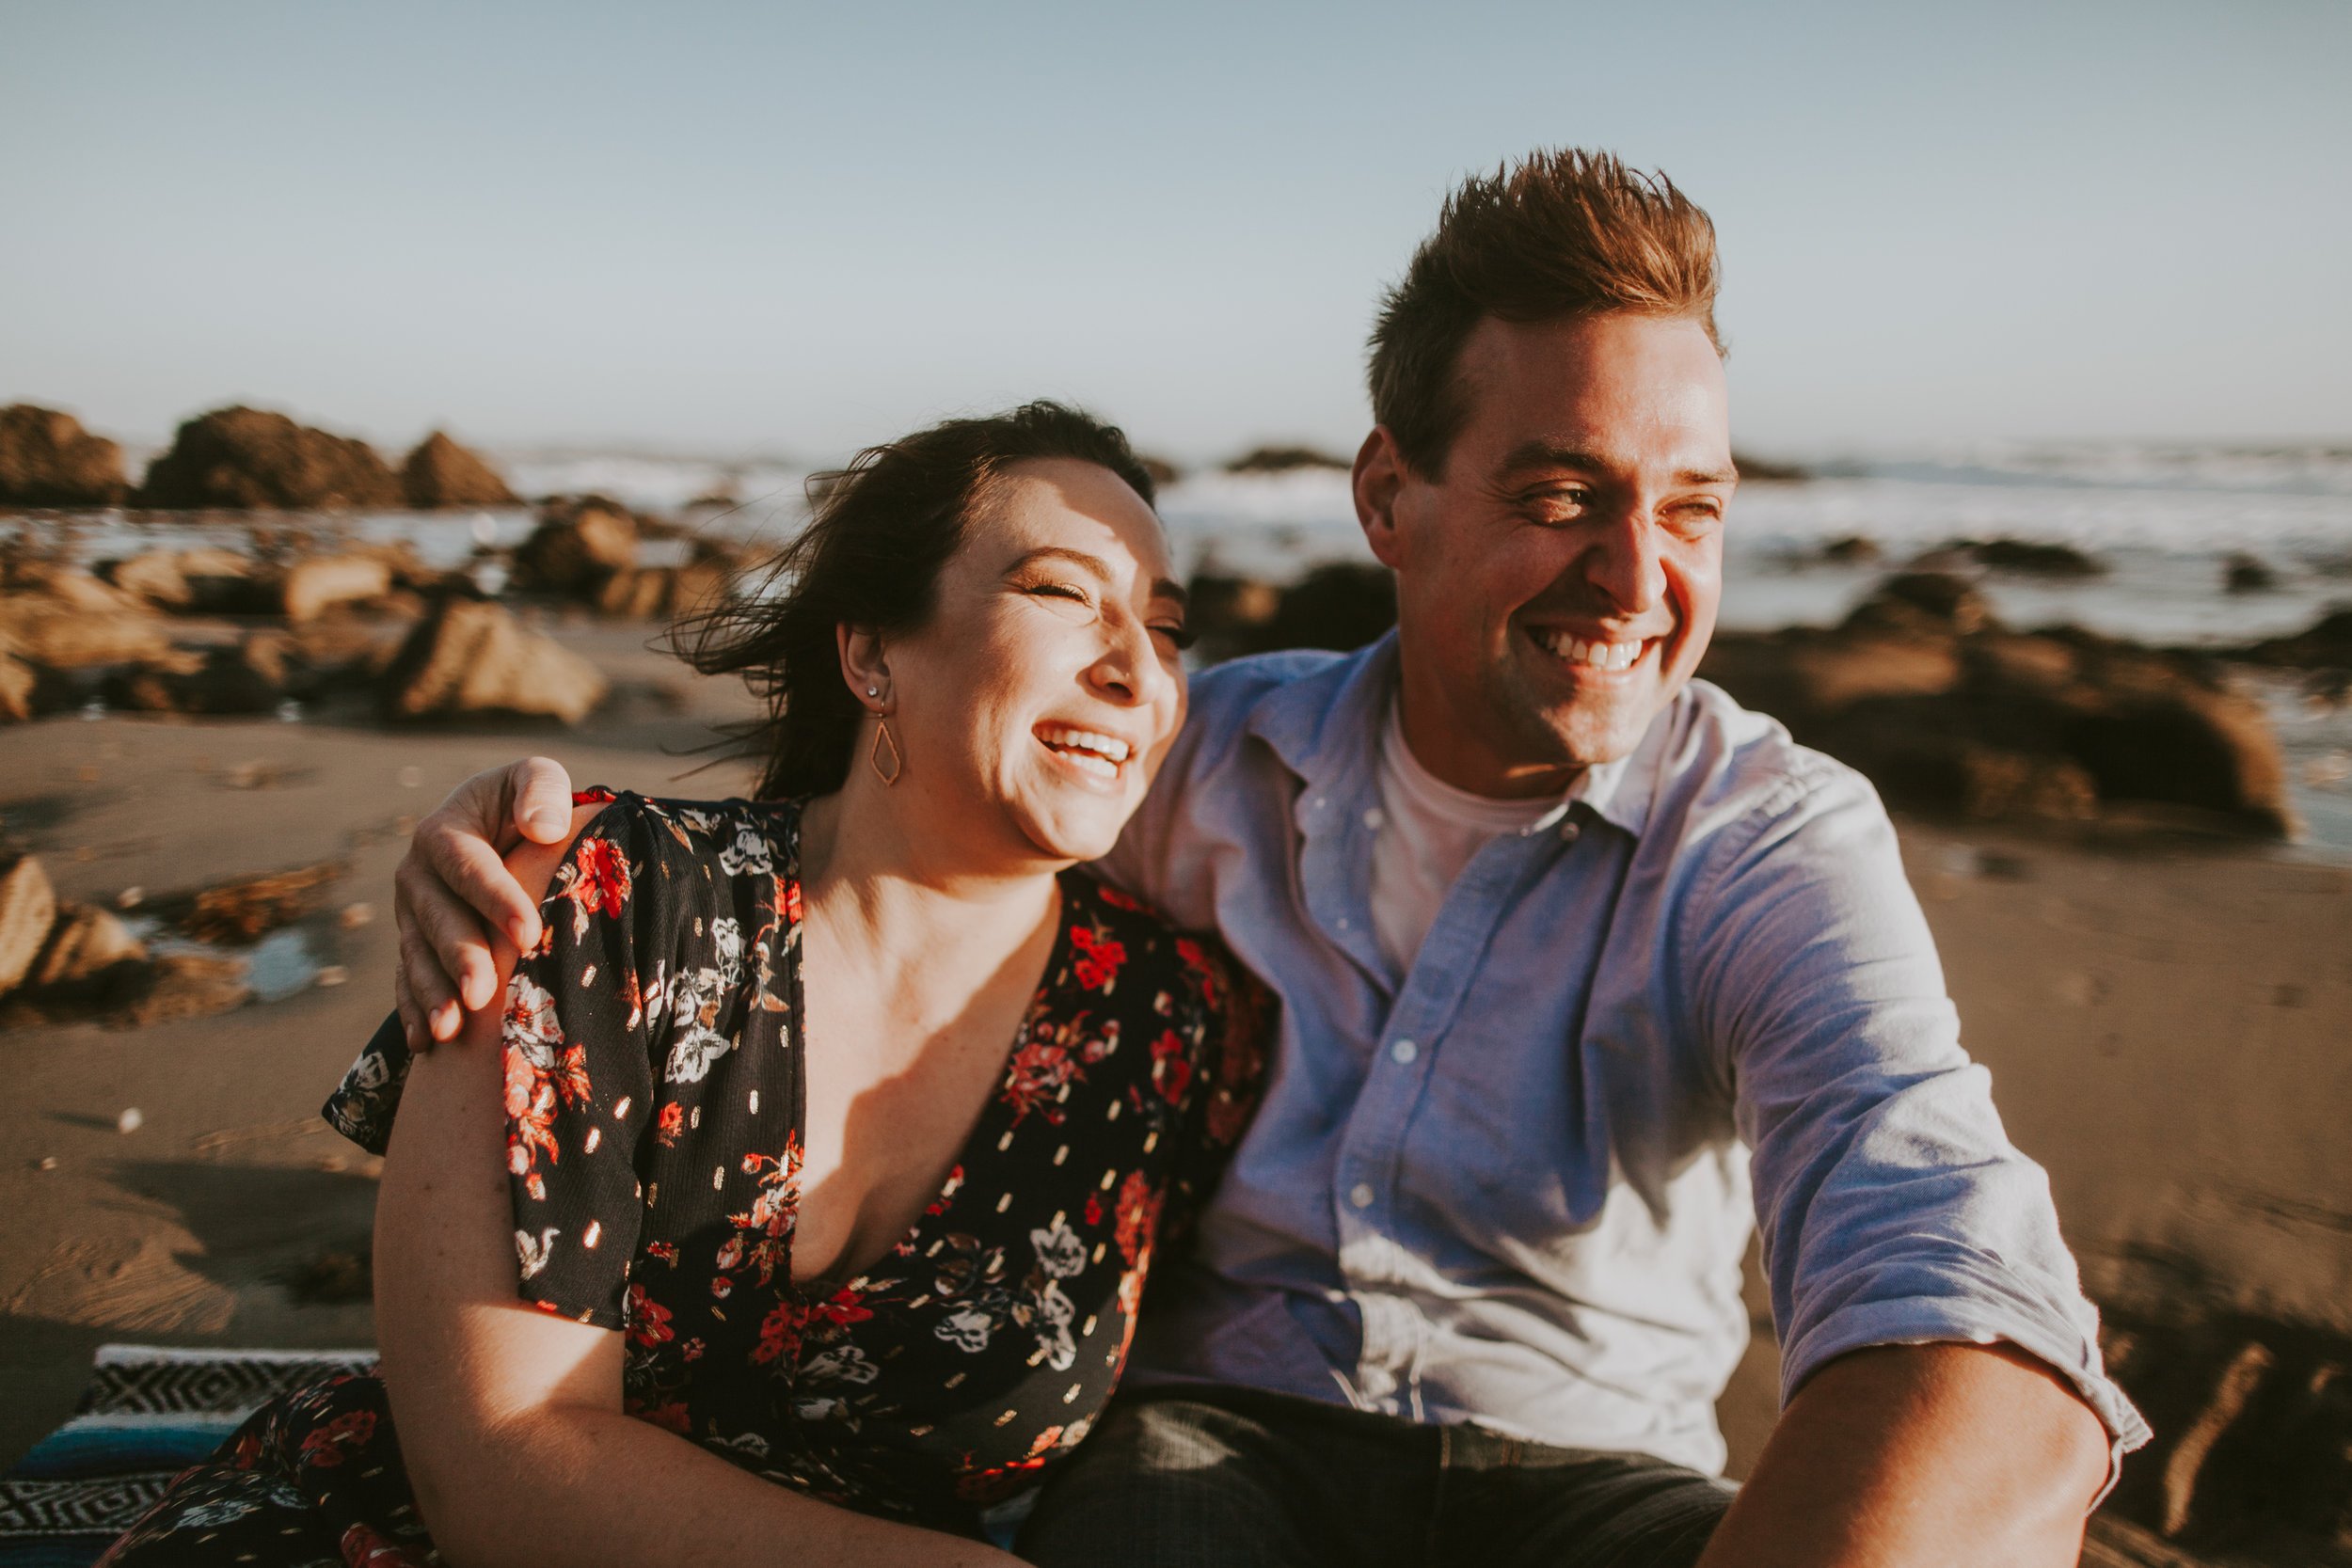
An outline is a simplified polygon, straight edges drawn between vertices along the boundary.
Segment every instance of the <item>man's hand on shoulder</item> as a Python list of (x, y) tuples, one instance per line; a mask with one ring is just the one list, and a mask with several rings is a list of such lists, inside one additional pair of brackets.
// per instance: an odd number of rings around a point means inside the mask
[(400, 948), (394, 997), (409, 1047), (421, 1051), (458, 1036), (463, 1013), (491, 1006), (498, 990), (493, 931), (525, 951), (540, 940), (538, 907), (503, 863), (502, 853), (519, 843), (561, 844), (572, 833), (571, 782), (561, 763), (534, 756), (468, 779), (417, 826), (408, 850), (395, 872), (394, 910)]

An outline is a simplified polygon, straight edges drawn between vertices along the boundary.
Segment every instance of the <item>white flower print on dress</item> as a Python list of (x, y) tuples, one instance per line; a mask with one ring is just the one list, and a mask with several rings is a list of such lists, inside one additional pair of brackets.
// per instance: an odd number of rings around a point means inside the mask
[(976, 1354), (985, 1350), (993, 1337), (995, 1324), (993, 1315), (975, 1307), (966, 1306), (946, 1316), (935, 1327), (934, 1332), (937, 1338), (956, 1345), (963, 1351)]
[(722, 850), (719, 857), (721, 868), (729, 878), (746, 874), (763, 876), (772, 873), (771, 847), (768, 839), (751, 825), (739, 825), (734, 845)]
[(723, 983), (731, 986), (740, 981), (742, 972), (743, 940), (740, 922), (731, 915), (713, 919), (710, 934), (718, 961), (717, 972)]
[(1050, 1229), (1039, 1228), (1030, 1230), (1029, 1236), (1041, 1267), (1045, 1274), (1057, 1279), (1074, 1277), (1084, 1271), (1087, 1261), (1087, 1246), (1082, 1238), (1062, 1219)]
[(863, 1349), (853, 1344), (840, 1344), (827, 1347), (809, 1357), (801, 1370), (804, 1380), (819, 1383), (872, 1384), (879, 1375), (879, 1369), (866, 1354)]
[(707, 1076), (712, 1064), (734, 1049), (736, 1041), (700, 1024), (689, 1024), (674, 1041), (664, 1068), (664, 1081), (673, 1084), (699, 1083)]
[(548, 1263), (553, 1241), (561, 1233), (557, 1227), (546, 1227), (535, 1240), (526, 1231), (518, 1229), (515, 1233), (515, 1241), (520, 1267), (520, 1277), (525, 1280), (532, 1279), (544, 1271)]
[(1036, 1330), (1039, 1348), (1045, 1353), (1049, 1364), (1056, 1371), (1066, 1370), (1075, 1362), (1075, 1342), (1069, 1327), (1074, 1316), (1074, 1306), (1061, 1291), (1058, 1279), (1049, 1279), (1043, 1290), (1035, 1297), (1038, 1316)]

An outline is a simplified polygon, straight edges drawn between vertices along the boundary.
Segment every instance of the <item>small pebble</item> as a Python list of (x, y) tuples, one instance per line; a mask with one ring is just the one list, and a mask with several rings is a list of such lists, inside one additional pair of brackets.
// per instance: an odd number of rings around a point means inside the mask
[(83, 783), (97, 783), (100, 778), (100, 771), (95, 766), (84, 765), (77, 768), (76, 773), (77, 781)]
[(342, 965), (330, 965), (320, 968), (314, 983), (321, 988), (337, 987), (345, 984), (348, 979), (347, 970)]
[(144, 1115), (137, 1107), (130, 1107), (120, 1112), (116, 1120), (117, 1131), (120, 1133), (127, 1134), (136, 1132), (144, 1123)]
[(339, 915), (339, 923), (343, 929), (355, 929), (371, 924), (375, 917), (372, 904), (362, 901), (349, 904), (343, 907)]
[(145, 900), (143, 887), (135, 885), (121, 890), (116, 900), (118, 908), (124, 910), (135, 909)]
[(421, 786), (423, 780), (422, 770), (414, 765), (402, 767), (398, 771), (396, 777), (401, 787), (414, 789)]
[(32, 1163), (36, 1171), (48, 1172), (56, 1170), (59, 1166), (59, 1162), (56, 1156), (44, 1156)]
[(417, 818), (413, 815), (403, 814), (393, 818), (393, 832), (400, 836), (407, 836), (414, 832)]
[(276, 710), (276, 717), (279, 721), (288, 723), (298, 722), (303, 717), (302, 705), (297, 701), (290, 699), (279, 703)]

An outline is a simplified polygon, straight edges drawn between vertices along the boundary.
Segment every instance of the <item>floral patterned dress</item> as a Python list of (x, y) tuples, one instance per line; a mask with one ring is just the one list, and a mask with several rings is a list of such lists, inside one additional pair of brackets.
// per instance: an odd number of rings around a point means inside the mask
[[(1154, 1250), (1200, 1200), (1255, 1103), (1264, 994), (1224, 958), (1082, 872), (1064, 873), (1057, 941), (993, 1094), (936, 1198), (882, 1260), (852, 1279), (795, 1284), (790, 1261), (804, 1143), (797, 802), (677, 803), (595, 792), (611, 802), (574, 843), (547, 895), (545, 942), (517, 967), (506, 998), (504, 1097), (520, 1296), (543, 1309), (625, 1335), (624, 1408), (781, 1485), (867, 1513), (973, 1534), (986, 1507), (1030, 1484), (1082, 1438), (1120, 1374)], [(347, 1374), (264, 1406), (209, 1464), (190, 1471), (109, 1554), (108, 1563), (413, 1564), (438, 1561), (411, 1499), (379, 1380)], [(385, 1146), (409, 1061), (395, 1022), (387, 1021), (326, 1108), (329, 1120), (367, 1148)]]

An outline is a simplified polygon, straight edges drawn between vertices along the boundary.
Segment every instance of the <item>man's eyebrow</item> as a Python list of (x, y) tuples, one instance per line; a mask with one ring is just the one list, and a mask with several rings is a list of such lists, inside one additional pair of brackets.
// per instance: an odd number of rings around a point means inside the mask
[[(1537, 468), (1564, 468), (1606, 473), (1611, 466), (1592, 452), (1536, 437), (1520, 444), (1508, 454), (1502, 466), (1502, 473), (1515, 474)], [(1736, 483), (1739, 477), (1734, 469), (1684, 468), (1675, 474), (1677, 483), (1701, 485)]]
[(1165, 599), (1172, 601), (1181, 611), (1189, 609), (1189, 597), (1187, 590), (1181, 584), (1170, 578), (1156, 578), (1152, 585), (1152, 596), (1155, 599)]

